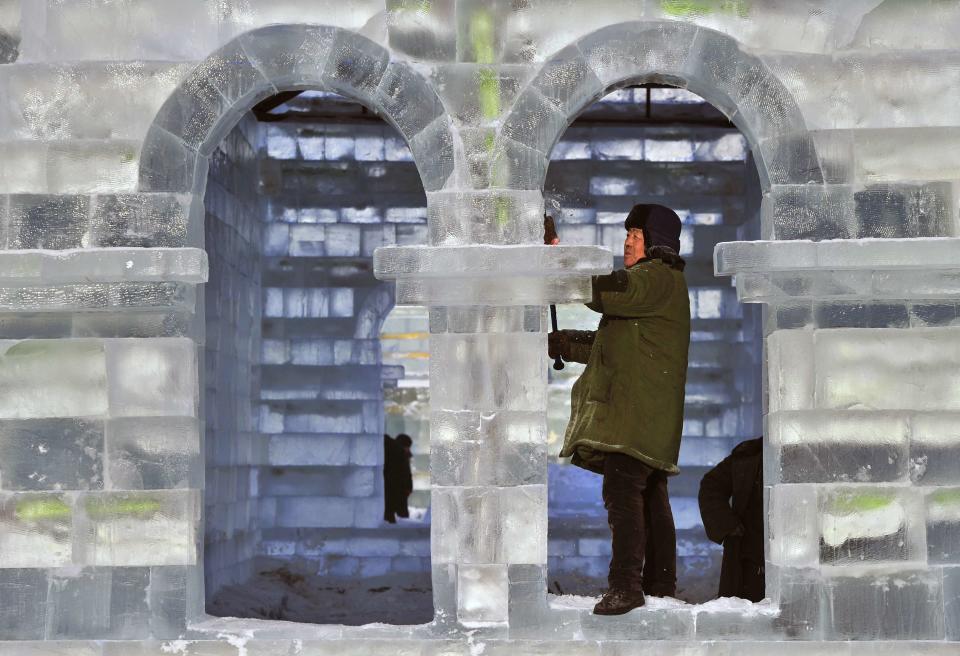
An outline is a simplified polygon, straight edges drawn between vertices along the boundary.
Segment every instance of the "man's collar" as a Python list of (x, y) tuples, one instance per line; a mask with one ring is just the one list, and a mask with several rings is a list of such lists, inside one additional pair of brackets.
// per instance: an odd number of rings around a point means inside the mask
[(645, 257), (640, 259), (632, 265), (628, 267), (625, 268), (630, 269), (642, 263), (647, 262), (652, 260), (653, 258), (649, 257)]

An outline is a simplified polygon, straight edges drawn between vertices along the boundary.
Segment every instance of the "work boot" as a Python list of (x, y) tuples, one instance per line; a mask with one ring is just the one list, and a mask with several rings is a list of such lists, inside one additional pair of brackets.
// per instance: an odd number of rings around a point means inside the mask
[(636, 591), (636, 592), (613, 588), (610, 588), (592, 610), (595, 615), (621, 615), (626, 613), (645, 604), (645, 599), (642, 591)]

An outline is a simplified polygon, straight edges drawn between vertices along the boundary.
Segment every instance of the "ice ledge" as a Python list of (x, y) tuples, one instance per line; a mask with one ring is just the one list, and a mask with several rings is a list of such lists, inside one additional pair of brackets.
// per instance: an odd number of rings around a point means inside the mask
[(405, 247), (386, 247), (377, 249), (374, 254), (374, 269), (376, 277), (382, 280), (397, 280), (396, 303), (406, 305), (456, 306), (484, 305), (499, 306), (533, 305), (590, 301), (591, 294), (590, 276), (611, 272), (613, 265), (612, 253), (607, 249), (595, 246), (548, 246), (534, 245), (500, 246), (479, 245), (475, 246)]
[(585, 276), (609, 273), (613, 265), (613, 254), (606, 248), (595, 246), (551, 246), (529, 245), (501, 246), (478, 245), (474, 246), (406, 246), (377, 248), (374, 254), (374, 268), (376, 277), (383, 280), (407, 278), (449, 277), (466, 278), (491, 277), (542, 277), (575, 274)]
[(917, 238), (913, 239), (880, 239), (813, 241), (764, 241), (719, 243), (714, 250), (714, 269), (717, 276), (735, 275), (738, 298), (747, 303), (777, 303), (801, 301), (900, 301), (954, 299), (960, 298), (960, 238)]
[(806, 240), (729, 242), (718, 243), (714, 250), (714, 270), (717, 277), (744, 273), (761, 273), (787, 271), (830, 270), (858, 270), (865, 271), (914, 269), (919, 270), (960, 270), (960, 238), (937, 238), (828, 240), (815, 242)]
[(59, 250), (0, 250), (0, 287), (23, 287), (83, 283), (150, 282), (178, 282), (198, 284), (206, 282), (208, 275), (208, 259), (205, 250), (194, 248), (94, 248)]

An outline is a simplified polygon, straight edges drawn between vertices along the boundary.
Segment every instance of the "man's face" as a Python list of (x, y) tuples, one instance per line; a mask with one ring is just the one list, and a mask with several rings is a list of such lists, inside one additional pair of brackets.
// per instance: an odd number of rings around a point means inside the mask
[(624, 263), (626, 267), (630, 267), (645, 256), (645, 244), (643, 232), (640, 228), (632, 228), (627, 231), (627, 235), (624, 244)]

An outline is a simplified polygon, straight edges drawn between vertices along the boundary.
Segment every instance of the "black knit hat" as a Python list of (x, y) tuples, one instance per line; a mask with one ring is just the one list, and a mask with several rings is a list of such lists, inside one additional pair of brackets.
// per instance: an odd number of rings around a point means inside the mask
[(644, 230), (646, 243), (645, 245), (648, 249), (654, 246), (666, 246), (679, 253), (680, 247), (681, 219), (671, 208), (656, 204), (638, 204), (633, 206), (625, 221), (625, 230), (636, 228)]

